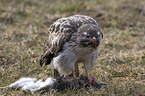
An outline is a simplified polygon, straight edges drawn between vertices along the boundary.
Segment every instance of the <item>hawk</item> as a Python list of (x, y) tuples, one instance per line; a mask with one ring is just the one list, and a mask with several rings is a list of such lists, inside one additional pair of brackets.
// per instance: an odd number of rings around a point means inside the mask
[(61, 76), (63, 75), (65, 76), (73, 72), (73, 75), (79, 76), (78, 63), (82, 62), (84, 66), (86, 76), (87, 74), (87, 77), (89, 73), (87, 72), (91, 72), (96, 61), (98, 56), (99, 49), (102, 43), (103, 39), (103, 33), (102, 33), (98, 24), (96, 20), (95, 20), (91, 17), (83, 15), (76, 15), (68, 17), (59, 19), (50, 26), (48, 30), (49, 37), (48, 38), (45, 51), (44, 50), (44, 54), (42, 54), (40, 59), (40, 63), (41, 67), (44, 63), (46, 65), (51, 64), (55, 71), (53, 75), (58, 76), (58, 72)]

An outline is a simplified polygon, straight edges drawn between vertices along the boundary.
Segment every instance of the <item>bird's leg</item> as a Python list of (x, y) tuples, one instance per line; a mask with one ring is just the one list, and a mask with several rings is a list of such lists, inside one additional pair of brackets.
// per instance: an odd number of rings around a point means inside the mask
[(77, 77), (75, 78), (79, 77), (79, 72), (78, 63), (75, 63), (73, 73), (73, 77)]
[(85, 75), (88, 76), (88, 72), (86, 68), (85, 69)]
[(88, 76), (89, 76), (88, 70), (87, 69), (84, 63), (85, 75)]
[(60, 76), (59, 72), (55, 69), (54, 70), (54, 78), (60, 77)]
[(75, 63), (75, 71), (76, 77), (79, 77), (79, 70), (78, 63)]

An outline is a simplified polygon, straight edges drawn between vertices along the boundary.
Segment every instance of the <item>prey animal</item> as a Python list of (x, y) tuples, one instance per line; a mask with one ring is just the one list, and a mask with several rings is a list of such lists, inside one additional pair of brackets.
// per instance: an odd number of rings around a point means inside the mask
[(100, 46), (101, 46), (103, 39), (103, 34), (96, 20), (91, 17), (83, 15), (76, 15), (68, 17), (59, 19), (50, 26), (48, 30), (48, 34), (49, 34), (45, 48), (44, 52), (41, 56), (40, 61), (40, 65), (46, 64), (45, 65), (51, 64), (54, 69), (54, 76), (56, 77), (60, 75), (64, 75), (64, 76), (68, 75), (72, 72), (75, 77), (79, 77), (79, 73), (78, 64), (82, 62), (84, 66), (85, 71), (85, 75), (88, 76), (88, 74), (92, 72), (93, 67), (97, 59)]

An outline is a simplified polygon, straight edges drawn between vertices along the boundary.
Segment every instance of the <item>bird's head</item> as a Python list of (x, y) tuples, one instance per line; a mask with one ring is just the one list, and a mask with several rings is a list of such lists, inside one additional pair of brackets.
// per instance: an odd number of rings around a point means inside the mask
[(89, 46), (95, 48), (102, 42), (103, 38), (103, 34), (100, 30), (99, 26), (92, 24), (85, 24), (83, 25), (79, 28), (77, 33), (79, 34), (78, 39), (79, 37), (78, 42), (79, 42), (81, 46), (88, 47)]

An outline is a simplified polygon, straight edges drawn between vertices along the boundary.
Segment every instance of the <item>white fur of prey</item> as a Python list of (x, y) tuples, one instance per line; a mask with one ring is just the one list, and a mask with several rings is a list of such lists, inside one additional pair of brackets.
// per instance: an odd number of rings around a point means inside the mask
[(48, 78), (44, 81), (40, 79), (40, 80), (35, 79), (37, 78), (30, 78), (24, 77), (22, 78), (21, 78), (17, 81), (13, 83), (8, 86), (4, 87), (0, 87), (0, 89), (11, 88), (16, 88), (14, 89), (20, 88), (25, 91), (28, 90), (32, 91), (30, 92), (35, 92), (40, 90), (46, 87), (48, 87), (48, 88), (52, 86), (54, 83), (55, 81), (56, 80), (50, 77)]

